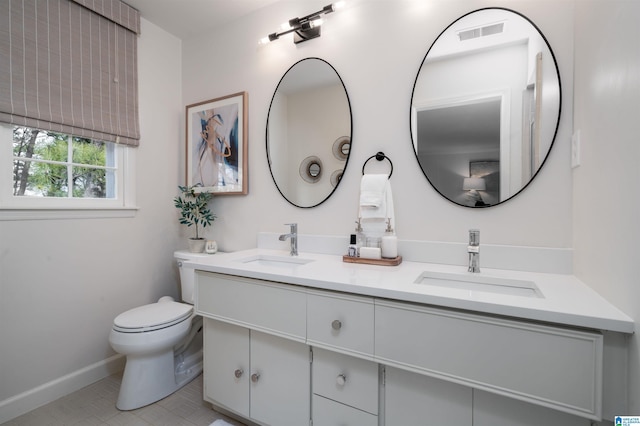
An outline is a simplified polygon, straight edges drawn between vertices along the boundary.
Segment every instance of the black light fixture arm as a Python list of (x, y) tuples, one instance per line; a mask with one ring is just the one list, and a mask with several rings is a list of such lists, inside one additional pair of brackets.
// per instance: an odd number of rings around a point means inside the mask
[(331, 13), (336, 10), (336, 2), (323, 7), (323, 9), (300, 18), (299, 16), (288, 20), (289, 28), (283, 31), (271, 33), (260, 41), (261, 45), (276, 40), (282, 36), (290, 33), (295, 32), (294, 43), (299, 43), (320, 36), (320, 24), (319, 20), (321, 15)]

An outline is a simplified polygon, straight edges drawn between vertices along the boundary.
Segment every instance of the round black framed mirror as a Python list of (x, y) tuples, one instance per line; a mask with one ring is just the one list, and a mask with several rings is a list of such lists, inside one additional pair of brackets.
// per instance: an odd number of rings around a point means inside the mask
[(295, 63), (282, 77), (274, 93), (267, 118), (266, 135), (267, 156), (272, 177), (277, 188), (286, 200), (297, 207), (310, 208), (319, 205), (331, 196), (338, 186), (340, 181), (332, 178), (324, 170), (346, 169), (348, 161), (352, 134), (352, 125), (350, 101), (342, 80), (335, 69), (327, 61), (317, 58), (307, 58)]
[(429, 182), (442, 196), (456, 204), (467, 207), (487, 207), (497, 205), (514, 197), (530, 184), (542, 167), (552, 147), (559, 125), (561, 106), (561, 84), (556, 59), (544, 35), (528, 18), (512, 10), (501, 8), (487, 8), (470, 12), (449, 25), (432, 44), (424, 58), (414, 84), (410, 112), (412, 142), (418, 163)]

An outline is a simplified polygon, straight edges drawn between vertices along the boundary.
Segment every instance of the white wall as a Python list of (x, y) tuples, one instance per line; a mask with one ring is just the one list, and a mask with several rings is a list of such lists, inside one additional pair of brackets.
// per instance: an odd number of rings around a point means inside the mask
[[(142, 19), (142, 34), (139, 40), (139, 72), (141, 143), (137, 151), (137, 203), (139, 209), (134, 218), (6, 221), (0, 223), (0, 424), (24, 400), (35, 404), (47, 390), (35, 388), (67, 375), (79, 374), (80, 369), (96, 366), (114, 354), (108, 343), (108, 336), (114, 317), (121, 312), (135, 306), (155, 301), (162, 295), (178, 296), (177, 270), (172, 263), (172, 253), (180, 245), (176, 211), (171, 200), (177, 193), (177, 184), (182, 178), (178, 160), (182, 148), (183, 134), (179, 123), (183, 112), (181, 98), (181, 41)], [(15, 400), (8, 400), (25, 392)]]
[[(212, 206), (219, 216), (212, 233), (224, 251), (255, 247), (257, 232), (286, 232), (285, 222), (298, 221), (299, 232), (309, 234), (347, 235), (353, 231), (362, 165), (367, 158), (381, 150), (391, 158), (395, 167), (392, 179), (398, 238), (460, 242), (466, 241), (468, 228), (479, 227), (485, 243), (522, 245), (566, 248), (571, 246), (571, 181), (569, 149), (571, 118), (573, 39), (573, 1), (494, 1), (352, 0), (345, 9), (327, 16), (319, 39), (295, 45), (288, 36), (266, 46), (257, 46), (257, 40), (278, 28), (280, 23), (294, 16), (304, 15), (325, 6), (326, 1), (283, 1), (228, 26), (183, 43), (183, 104), (189, 104), (244, 90), (249, 93), (249, 195), (217, 197)], [(501, 206), (480, 211), (463, 208), (444, 199), (431, 187), (417, 164), (410, 139), (409, 116), (412, 89), (420, 65), (431, 44), (443, 29), (463, 14), (486, 6), (503, 6), (515, 9), (531, 18), (547, 37), (558, 58), (565, 102), (557, 142), (543, 171), (524, 193)], [(265, 153), (265, 124), (271, 97), (282, 75), (298, 60), (313, 56), (323, 58), (333, 65), (342, 78), (351, 100), (353, 119), (353, 139), (352, 152), (341, 184), (329, 200), (314, 209), (300, 209), (290, 205), (280, 196), (270, 176)], [(386, 164), (373, 161), (366, 167), (372, 172), (389, 170)], [(208, 56), (201, 53), (214, 50), (217, 54)]]
[[(640, 333), (640, 284), (638, 278), (638, 242), (640, 235), (640, 200), (638, 186), (640, 182), (640, 126), (638, 102), (640, 98), (640, 51), (638, 44), (640, 37), (640, 1), (578, 1), (576, 5), (575, 29), (577, 33), (575, 55), (575, 104), (574, 125), (576, 130), (580, 130), (582, 145), (581, 166), (574, 171), (573, 217), (574, 227), (575, 274), (636, 321), (636, 331)], [(640, 414), (640, 340), (637, 333), (630, 338), (629, 378), (629, 414)]]

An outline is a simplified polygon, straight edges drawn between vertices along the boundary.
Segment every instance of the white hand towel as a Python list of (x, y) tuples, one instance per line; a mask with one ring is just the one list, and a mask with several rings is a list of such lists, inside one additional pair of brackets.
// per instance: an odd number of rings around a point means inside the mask
[(382, 200), (377, 207), (362, 205), (362, 201), (359, 210), (359, 216), (361, 219), (361, 225), (363, 229), (363, 233), (367, 236), (382, 236), (387, 226), (387, 220), (390, 219), (392, 228), (395, 229), (395, 217), (393, 199), (390, 181), (387, 175), (364, 175), (362, 182), (368, 181), (364, 185), (366, 190), (370, 189), (373, 185), (369, 185), (369, 179), (364, 178), (368, 176), (376, 176), (375, 181), (379, 185), (382, 176), (384, 188), (382, 194)]
[(385, 193), (388, 181), (388, 176), (383, 174), (368, 174), (362, 176), (360, 190), (360, 207), (364, 208), (373, 209), (380, 208), (384, 201), (385, 197)]

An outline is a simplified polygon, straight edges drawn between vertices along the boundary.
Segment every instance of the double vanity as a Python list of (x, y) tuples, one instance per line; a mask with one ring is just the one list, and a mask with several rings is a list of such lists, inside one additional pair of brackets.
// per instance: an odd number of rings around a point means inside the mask
[(624, 411), (624, 389), (616, 386), (625, 376), (626, 335), (634, 332), (634, 322), (570, 274), (483, 268), (479, 274), (468, 273), (464, 266), (408, 261), (393, 267), (342, 262), (342, 255), (302, 252), (293, 258), (286, 249), (260, 248), (232, 253), (222, 253), (184, 265), (196, 269), (196, 310), (205, 319), (204, 398), (215, 406), (254, 423), (272, 425), (386, 425), (446, 424), (465, 425), (521, 425), (558, 424), (585, 425)]

